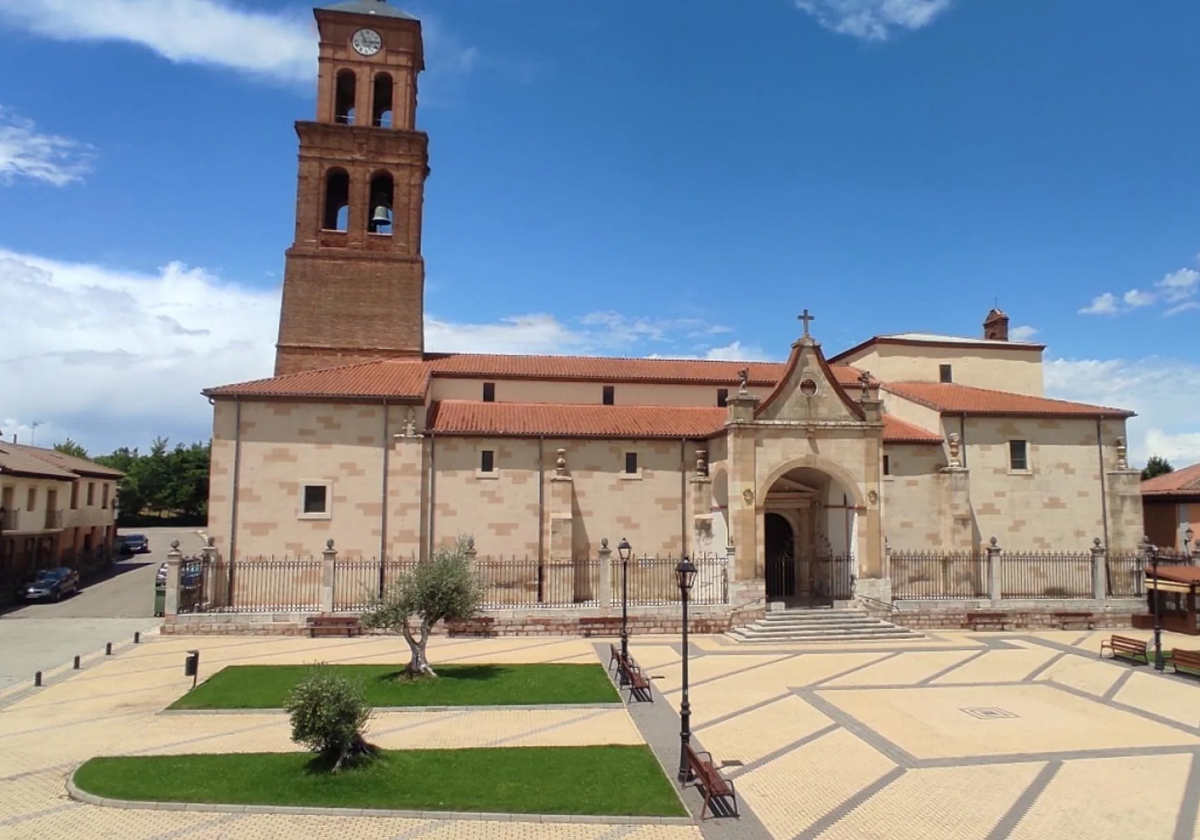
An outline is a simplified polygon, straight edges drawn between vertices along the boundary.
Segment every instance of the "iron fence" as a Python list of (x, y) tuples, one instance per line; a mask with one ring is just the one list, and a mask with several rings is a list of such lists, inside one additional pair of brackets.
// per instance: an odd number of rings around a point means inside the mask
[(890, 572), (893, 600), (944, 600), (984, 598), (988, 596), (986, 555), (973, 553), (942, 553), (911, 551), (893, 551), (890, 556)]
[(839, 600), (849, 600), (852, 596), (856, 569), (853, 555), (833, 555), (813, 558), (810, 562), (811, 586), (812, 595), (818, 599)]
[(1000, 559), (1000, 590), (1002, 598), (1055, 599), (1092, 597), (1092, 579), (1093, 559), (1090, 552), (1077, 553), (1051, 553), (1003, 554)]
[[(680, 603), (681, 597), (676, 570), (682, 558), (669, 556), (652, 556), (633, 557), (626, 563), (613, 559), (610, 569), (610, 590), (612, 594), (612, 604), (621, 604), (623, 595), (623, 576), (630, 606), (660, 606)], [(689, 603), (701, 605), (726, 603), (728, 599), (728, 583), (726, 557), (712, 554), (698, 554), (690, 557), (697, 571), (689, 597)]]
[(1144, 556), (1136, 554), (1108, 555), (1107, 560), (1106, 578), (1107, 596), (1117, 598), (1138, 598), (1144, 595), (1144, 582), (1141, 572)]
[(185, 558), (180, 569), (179, 612), (304, 612), (321, 610), (322, 561), (318, 558), (294, 558), (256, 557), (240, 559), (233, 563)]

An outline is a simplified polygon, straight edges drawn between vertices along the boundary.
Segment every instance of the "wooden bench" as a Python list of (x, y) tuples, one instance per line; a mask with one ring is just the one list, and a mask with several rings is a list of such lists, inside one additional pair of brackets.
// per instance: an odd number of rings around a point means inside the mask
[(608, 665), (610, 671), (618, 664), (622, 658), (621, 650), (619, 645), (613, 642), (610, 646), (610, 659)]
[(653, 703), (653, 694), (649, 681), (645, 676), (640, 667), (630, 658), (618, 657), (618, 666), (620, 677), (619, 684), (621, 688), (627, 688), (630, 693), (628, 702), (632, 702), (635, 696), (640, 702), (648, 700)]
[[(1180, 649), (1172, 649), (1170, 661), (1174, 669), (1175, 673), (1184, 673), (1189, 676), (1200, 677), (1200, 651), (1195, 651)], [(1181, 666), (1187, 670), (1183, 671), (1180, 670)]]
[(1086, 629), (1094, 629), (1095, 617), (1093, 613), (1089, 612), (1081, 612), (1060, 611), (1052, 613), (1052, 617), (1057, 622), (1058, 629), (1069, 629), (1068, 625), (1074, 625), (1083, 624)]
[(362, 634), (361, 622), (359, 616), (347, 616), (320, 615), (307, 617), (307, 627), (310, 633), (310, 637), (323, 636), (358, 636)]
[(707, 752), (694, 750), (689, 742), (686, 748), (689, 773), (698, 786), (703, 790), (704, 798), (700, 819), (704, 820), (704, 814), (714, 799), (729, 799), (732, 805), (732, 812), (727, 814), (718, 814), (714, 807), (713, 816), (730, 816), (739, 817), (737, 800), (734, 784), (731, 780), (724, 778), (713, 762), (711, 754)]
[(447, 622), (447, 633), (451, 636), (460, 636), (465, 635), (483, 637), (492, 637), (496, 635), (494, 626), (496, 618), (489, 616), (476, 616), (463, 620)]
[(578, 629), (584, 637), (590, 637), (594, 634), (599, 635), (614, 635), (620, 632), (621, 621), (620, 617), (603, 616), (599, 617), (584, 617), (578, 619)]
[(971, 630), (979, 630), (981, 626), (992, 626), (1002, 630), (1008, 629), (1008, 625), (1015, 621), (1015, 617), (1011, 613), (996, 611), (968, 611), (967, 616), (967, 624)]
[(1101, 658), (1106, 649), (1112, 653), (1112, 658), (1127, 658), (1133, 661), (1141, 660), (1144, 664), (1149, 664), (1147, 652), (1147, 643), (1140, 640), (1113, 634), (1110, 639), (1102, 640), (1100, 651)]

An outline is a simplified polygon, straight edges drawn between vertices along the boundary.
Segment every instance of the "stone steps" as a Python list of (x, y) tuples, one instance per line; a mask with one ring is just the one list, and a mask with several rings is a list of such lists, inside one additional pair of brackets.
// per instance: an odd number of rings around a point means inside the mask
[(924, 638), (922, 634), (870, 616), (857, 609), (787, 609), (768, 612), (763, 618), (747, 626), (730, 630), (725, 635), (741, 643), (759, 643), (887, 640)]

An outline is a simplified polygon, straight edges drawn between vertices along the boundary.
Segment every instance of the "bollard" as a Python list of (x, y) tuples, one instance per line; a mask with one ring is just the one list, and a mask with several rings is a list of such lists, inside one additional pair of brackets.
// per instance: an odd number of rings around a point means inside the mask
[(106, 643), (105, 656), (112, 656), (112, 642)]
[(75, 655), (73, 663), (73, 670), (79, 670), (81, 666), (81, 659), (79, 655)]
[(140, 631), (135, 631), (134, 636), (134, 644), (140, 644)]
[(42, 672), (38, 670), (35, 674), (34, 683), (35, 687), (42, 687)]

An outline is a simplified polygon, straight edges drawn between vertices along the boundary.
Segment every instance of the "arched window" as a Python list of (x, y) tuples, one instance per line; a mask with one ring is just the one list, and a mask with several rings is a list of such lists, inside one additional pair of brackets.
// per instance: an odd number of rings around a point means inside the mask
[(370, 186), (369, 231), (376, 234), (391, 235), (393, 231), (393, 208), (394, 188), (392, 176), (387, 173), (380, 173), (373, 176)]
[(348, 231), (349, 194), (349, 176), (344, 169), (330, 169), (326, 175), (322, 228), (327, 230)]
[(386, 73), (379, 73), (374, 77), (373, 94), (373, 102), (372, 125), (378, 127), (393, 127), (393, 84), (392, 77)]
[(336, 77), (335, 100), (335, 122), (343, 124), (354, 124), (355, 120), (356, 85), (357, 79), (354, 70), (344, 69), (339, 71)]

